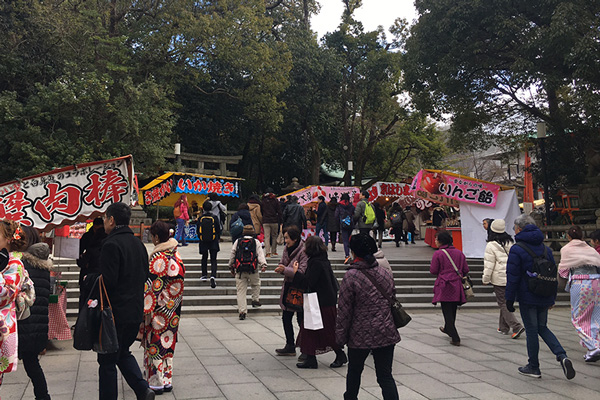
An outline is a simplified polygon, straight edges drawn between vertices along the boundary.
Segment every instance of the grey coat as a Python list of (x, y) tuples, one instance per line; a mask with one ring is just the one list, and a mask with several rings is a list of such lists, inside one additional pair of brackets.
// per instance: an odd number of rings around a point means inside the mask
[(373, 225), (373, 223), (369, 224), (364, 223), (364, 218), (367, 200), (361, 199), (356, 206), (354, 213), (354, 222), (356, 223), (355, 228), (362, 229), (372, 229)]

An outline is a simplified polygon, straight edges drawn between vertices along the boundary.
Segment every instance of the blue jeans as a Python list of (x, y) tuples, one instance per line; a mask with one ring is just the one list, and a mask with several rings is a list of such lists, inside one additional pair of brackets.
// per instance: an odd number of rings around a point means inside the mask
[(178, 242), (181, 242), (183, 246), (184, 245), (186, 244), (185, 235), (186, 237), (185, 230), (185, 220), (181, 218), (177, 218), (176, 220), (177, 226), (177, 234), (175, 238)]
[(323, 230), (324, 242), (326, 245), (329, 241), (329, 234), (327, 230), (327, 222), (323, 223), (324, 224), (317, 223), (315, 228), (316, 236), (318, 236), (320, 235), (320, 231)]
[(349, 242), (352, 231), (343, 229), (340, 232), (344, 248), (345, 256), (348, 257), (350, 256), (350, 249)]
[(547, 326), (548, 310), (548, 306), (539, 306), (523, 304), (519, 303), (520, 312), (526, 332), (526, 343), (529, 360), (528, 361), (529, 365), (534, 368), (539, 368), (539, 361), (538, 357), (539, 351), (539, 340), (538, 335), (542, 338), (554, 355), (555, 353), (557, 362), (566, 357), (566, 352), (556, 337)]

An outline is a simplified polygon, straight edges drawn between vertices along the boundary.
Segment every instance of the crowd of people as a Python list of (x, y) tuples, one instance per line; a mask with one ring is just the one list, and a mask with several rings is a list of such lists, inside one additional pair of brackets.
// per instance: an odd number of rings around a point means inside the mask
[[(274, 271), (283, 277), (280, 299), (285, 345), (274, 352), (280, 356), (296, 356), (300, 347), (297, 368), (318, 369), (317, 356), (330, 352), (336, 354), (329, 367), (338, 368), (348, 363), (344, 399), (357, 399), (366, 358), (371, 354), (384, 399), (399, 399), (392, 371), (395, 346), (401, 339), (392, 316), (389, 300), (396, 296), (393, 274), (381, 248), (381, 228), (388, 220), (400, 241), (415, 242), (414, 214), (395, 205), (387, 211), (368, 202), (368, 193), (363, 192), (355, 206), (346, 194), (327, 203), (320, 197), (315, 213), (316, 233), (302, 240), (302, 231), (309, 218), (293, 196), (281, 204), (270, 190), (261, 200), (256, 196), (241, 204), (230, 222), (230, 229), (240, 219), (242, 230), (235, 235), (229, 259), (229, 269), (236, 283), (239, 320), (247, 319), (247, 292), (250, 285), (252, 307), (260, 307), (260, 273), (267, 269), (267, 257), (279, 257), (278, 244), (283, 246), (278, 264)], [(97, 355), (100, 399), (117, 399), (117, 366), (138, 399), (149, 399), (173, 389), (173, 360), (181, 315), (186, 269), (177, 248), (187, 243), (168, 222), (157, 221), (149, 228), (154, 249), (150, 253), (129, 227), (131, 208), (123, 203), (113, 203), (103, 217), (94, 220), (91, 229), (82, 237), (80, 253), (80, 307), (92, 307), (98, 280), (102, 279), (111, 303), (117, 335), (118, 352)], [(573, 226), (566, 232), (569, 243), (562, 248), (560, 264), (556, 265), (551, 249), (543, 245), (544, 235), (530, 216), (522, 215), (514, 221), (514, 239), (506, 231), (506, 221), (499, 219), (482, 221), (487, 236), (482, 283), (492, 285), (499, 309), (498, 333), (517, 339), (525, 332), (528, 361), (518, 372), (533, 378), (541, 377), (539, 358), (539, 336), (547, 344), (569, 380), (575, 376), (573, 365), (557, 338), (547, 326), (548, 311), (555, 303), (559, 277), (566, 280), (566, 288), (571, 294), (572, 322), (586, 351), (583, 357), (587, 363), (600, 360), (600, 286), (600, 230), (590, 234), (592, 246), (586, 243), (581, 227)], [(15, 370), (19, 358), (33, 383), (35, 399), (51, 399), (38, 355), (45, 353), (48, 337), (48, 303), (52, 265), (47, 244), (41, 242), (36, 230), (5, 219), (0, 225), (0, 385), (5, 374)], [(465, 255), (453, 246), (452, 235), (440, 228), (435, 237), (436, 250), (430, 263), (430, 273), (435, 275), (432, 304), (440, 303), (444, 321), (439, 330), (450, 338), (449, 344), (460, 347), (461, 339), (456, 324), (458, 307), (468, 302), (469, 269)], [(202, 260), (202, 279), (208, 279), (208, 256), (211, 260), (210, 282), (216, 288), (217, 267), (216, 258), (225, 217), (225, 207), (215, 197), (206, 201), (197, 212), (196, 223)], [(316, 329), (305, 327), (302, 300), (307, 293), (316, 293), (322, 326)], [(328, 255), (328, 241), (335, 252), (338, 234), (344, 246), (346, 271), (340, 285), (336, 279)], [(30, 316), (20, 319), (19, 298), (29, 281), (35, 289), (35, 300), (30, 306)], [(183, 195), (176, 206), (175, 219), (180, 228), (191, 222), (187, 198)], [(141, 369), (129, 348), (138, 339), (145, 350)], [(515, 315), (515, 301), (519, 304), (521, 323)], [(295, 334), (294, 319), (300, 329)]]

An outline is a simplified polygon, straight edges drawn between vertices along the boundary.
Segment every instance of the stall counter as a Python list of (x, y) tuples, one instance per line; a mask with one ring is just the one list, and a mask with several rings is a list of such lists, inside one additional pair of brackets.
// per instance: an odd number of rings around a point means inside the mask
[(425, 239), (425, 243), (429, 245), (430, 247), (435, 248), (435, 237), (438, 231), (442, 230), (446, 230), (452, 234), (453, 242), (454, 247), (462, 251), (462, 232), (460, 227), (439, 228), (432, 226), (428, 226), (426, 230)]

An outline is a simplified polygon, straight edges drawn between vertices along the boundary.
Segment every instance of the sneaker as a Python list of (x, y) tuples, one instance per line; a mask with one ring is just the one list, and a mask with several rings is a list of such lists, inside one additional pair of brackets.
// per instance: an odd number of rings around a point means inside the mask
[(263, 305), (259, 302), (261, 301), (252, 301), (252, 307), (260, 307)]
[(569, 380), (574, 378), (576, 374), (571, 361), (569, 358), (565, 357), (560, 360), (560, 363), (566, 378)]
[(239, 320), (245, 320), (246, 318), (246, 313), (243, 312), (239, 314)]
[(345, 258), (344, 263), (345, 264), (349, 264), (351, 259), (349, 256)]
[(541, 378), (541, 372), (538, 368), (534, 368), (529, 365), (526, 365), (526, 366), (518, 368), (519, 373), (523, 375), (535, 378)]
[(278, 256), (278, 253), (274, 252), (276, 253), (272, 253), (272, 255), (273, 257)]
[(499, 329), (497, 329), (497, 333), (505, 335), (507, 335), (510, 333), (507, 331), (503, 331)]
[(201, 276), (200, 280), (202, 281), (206, 281), (207, 280), (207, 276)]
[(211, 288), (215, 289), (217, 285), (216, 284), (216, 279), (213, 277), (211, 277), (210, 280), (210, 284)]
[(271, 253), (267, 253), (265, 256), (266, 258), (270, 258), (271, 257)]
[(512, 339), (518, 339), (521, 335), (521, 334), (525, 332), (525, 328), (523, 327), (521, 327), (518, 331), (514, 332), (511, 336)]
[(294, 345), (286, 345), (284, 348), (278, 349), (275, 350), (277, 355), (280, 356), (296, 356), (296, 353)]

